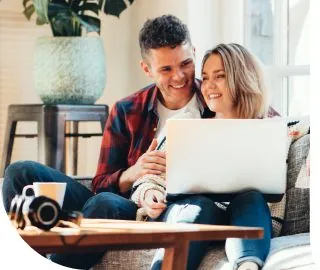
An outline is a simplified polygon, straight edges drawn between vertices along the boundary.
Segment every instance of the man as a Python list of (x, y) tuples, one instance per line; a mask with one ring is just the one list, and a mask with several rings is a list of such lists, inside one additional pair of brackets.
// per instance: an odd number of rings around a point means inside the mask
[[(145, 74), (153, 80), (154, 84), (150, 85), (128, 97), (121, 100), (114, 105), (111, 111), (105, 127), (97, 172), (92, 182), (93, 192), (62, 173), (34, 162), (18, 162), (11, 165), (6, 170), (3, 188), (3, 197), (6, 210), (9, 211), (10, 203), (15, 194), (20, 194), (23, 187), (35, 181), (53, 181), (68, 182), (63, 206), (64, 210), (81, 210), (86, 218), (107, 218), (132, 220), (136, 219), (137, 205), (129, 199), (132, 185), (139, 178), (146, 174), (160, 175), (166, 171), (165, 153), (156, 150), (157, 142), (154, 138), (161, 138), (164, 132), (165, 120), (181, 113), (192, 112), (194, 116), (200, 118), (212, 117), (212, 113), (208, 109), (199, 90), (199, 82), (195, 80), (195, 51), (191, 43), (189, 32), (186, 26), (177, 17), (166, 15), (145, 22), (139, 36), (139, 41), (142, 57), (141, 66)], [(215, 204), (205, 197), (197, 196), (166, 205), (163, 196), (153, 190), (146, 190), (144, 197), (140, 202), (147, 211), (148, 216), (160, 221), (199, 223), (212, 223), (214, 218)], [(97, 254), (76, 254), (72, 255), (52, 254), (51, 260), (62, 265), (77, 268), (89, 268), (98, 262), (104, 253)], [(197, 269), (206, 250), (208, 242), (195, 242), (190, 245), (188, 260), (188, 269)], [(152, 269), (160, 269), (164, 253), (158, 251), (152, 265)]]

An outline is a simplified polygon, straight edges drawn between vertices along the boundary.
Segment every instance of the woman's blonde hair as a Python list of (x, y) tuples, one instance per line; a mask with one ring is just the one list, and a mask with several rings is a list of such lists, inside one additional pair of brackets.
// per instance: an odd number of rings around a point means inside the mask
[(213, 54), (219, 55), (221, 58), (224, 66), (228, 88), (239, 118), (262, 118), (266, 116), (266, 108), (268, 107), (266, 103), (266, 89), (264, 83), (262, 71), (259, 66), (258, 62), (252, 54), (245, 48), (238, 44), (232, 43), (230, 44), (220, 44), (205, 53), (202, 63), (202, 70), (207, 59)]

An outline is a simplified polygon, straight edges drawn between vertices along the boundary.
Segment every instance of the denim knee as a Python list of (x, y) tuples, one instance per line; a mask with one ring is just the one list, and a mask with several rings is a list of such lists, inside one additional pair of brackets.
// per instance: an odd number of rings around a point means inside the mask
[(182, 202), (189, 204), (191, 204), (199, 206), (203, 209), (209, 210), (213, 210), (214, 205), (213, 201), (209, 198), (204, 196), (200, 196), (196, 195), (198, 196), (192, 196), (188, 198), (184, 201)]
[(19, 161), (14, 163), (13, 163), (8, 166), (5, 171), (4, 179), (6, 179), (10, 181), (20, 181), (27, 178), (32, 182), (37, 174), (36, 171), (35, 167), (37, 163), (33, 161)]
[(101, 192), (88, 199), (84, 206), (82, 210), (84, 217), (89, 218), (102, 218), (119, 219), (134, 220), (136, 216), (137, 207), (135, 203), (116, 194), (109, 192)]
[(264, 228), (264, 238), (260, 239), (250, 239), (228, 238), (226, 242), (226, 251), (229, 262), (233, 265), (233, 269), (237, 269), (238, 264), (244, 261), (251, 261), (255, 262), (261, 267), (269, 251), (271, 234), (271, 218), (269, 209), (263, 196), (259, 191), (251, 190), (240, 194), (233, 199), (228, 210), (230, 221), (230, 225), (260, 227)]
[(184, 221), (188, 222), (204, 224), (211, 224), (212, 221), (214, 216), (215, 205), (213, 201), (210, 199), (204, 196), (192, 196), (178, 203), (183, 205), (183, 209), (181, 211), (179, 215), (181, 220), (178, 222), (183, 222), (183, 216), (186, 220)]
[(243, 202), (244, 201), (251, 204), (258, 204), (258, 205), (262, 203), (266, 203), (264, 198), (261, 192), (260, 192), (256, 190), (251, 190), (242, 193), (235, 197), (233, 201), (234, 202), (238, 200)]
[(6, 211), (8, 212), (10, 208), (11, 201), (16, 194), (21, 194), (22, 189), (25, 185), (32, 184), (33, 180), (36, 179), (36, 171), (33, 166), (33, 162), (27, 161), (21, 161), (13, 163), (6, 168), (4, 178), (2, 189), (2, 194), (4, 206)]

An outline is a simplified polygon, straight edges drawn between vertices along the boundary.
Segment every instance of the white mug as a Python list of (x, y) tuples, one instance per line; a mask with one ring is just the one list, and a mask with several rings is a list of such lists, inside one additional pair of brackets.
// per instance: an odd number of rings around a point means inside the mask
[(22, 194), (25, 196), (28, 189), (33, 189), (34, 193), (36, 197), (41, 196), (45, 196), (54, 200), (57, 201), (61, 208), (62, 208), (63, 203), (65, 194), (66, 187), (66, 183), (54, 182), (35, 182), (31, 185), (28, 185), (23, 188)]

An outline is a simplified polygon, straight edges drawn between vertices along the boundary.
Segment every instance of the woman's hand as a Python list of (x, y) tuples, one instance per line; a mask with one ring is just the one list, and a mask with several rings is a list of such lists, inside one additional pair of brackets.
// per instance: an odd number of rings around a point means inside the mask
[(166, 204), (164, 202), (165, 198), (161, 191), (150, 189), (152, 190), (148, 190), (145, 194), (144, 200), (140, 201), (142, 207), (146, 210), (147, 214), (150, 218), (155, 219), (159, 217), (165, 209), (166, 208)]

